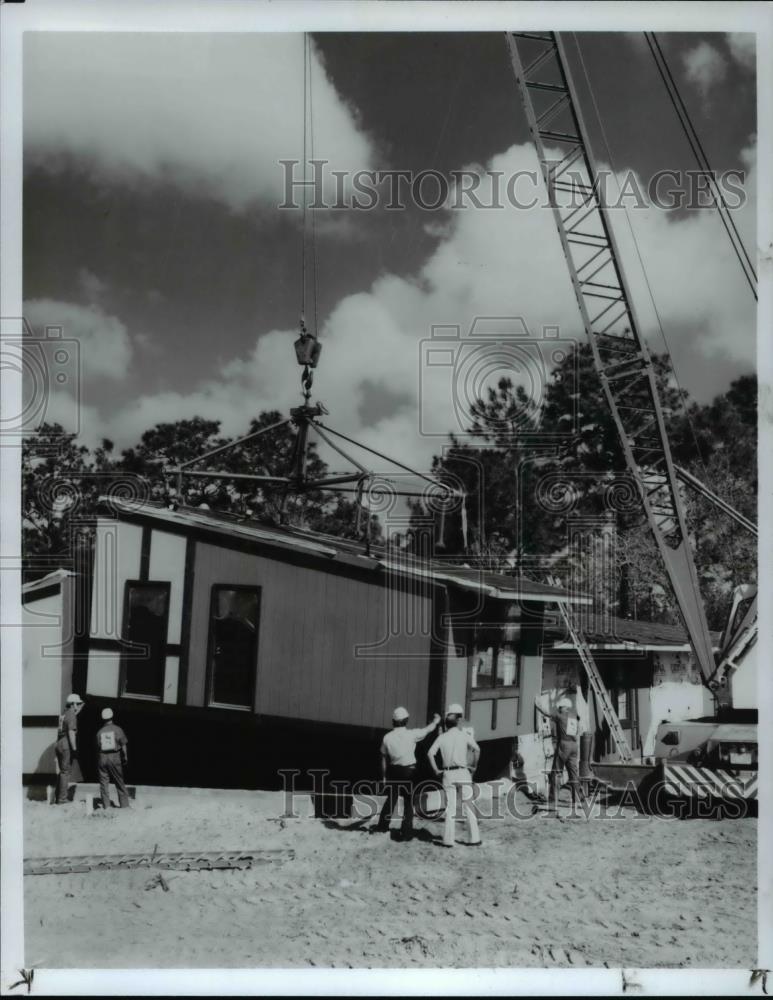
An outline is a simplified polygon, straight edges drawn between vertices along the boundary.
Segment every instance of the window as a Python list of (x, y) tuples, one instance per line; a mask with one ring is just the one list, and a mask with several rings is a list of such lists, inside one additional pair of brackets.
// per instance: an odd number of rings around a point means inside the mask
[(518, 684), (518, 654), (514, 645), (510, 643), (506, 643), (499, 649), (498, 660), (498, 669), (497, 674), (499, 682), (504, 686), (513, 686)]
[(484, 649), (476, 649), (473, 661), (473, 669), (472, 686), (477, 688), (486, 687), (493, 687), (495, 679), (495, 651), (493, 645)]
[(473, 655), (472, 678), (471, 685), (473, 689), (519, 686), (519, 656), (515, 642), (502, 640), (502, 632), (498, 630), (482, 630), (477, 637)]
[(163, 691), (165, 663), (170, 584), (127, 581), (126, 588), (122, 637), (125, 643), (122, 660), (122, 672), (121, 695), (160, 699)]
[(250, 709), (253, 703), (257, 656), (260, 603), (260, 588), (218, 585), (212, 591), (210, 618), (210, 645), (208, 691), (208, 704), (229, 707)]

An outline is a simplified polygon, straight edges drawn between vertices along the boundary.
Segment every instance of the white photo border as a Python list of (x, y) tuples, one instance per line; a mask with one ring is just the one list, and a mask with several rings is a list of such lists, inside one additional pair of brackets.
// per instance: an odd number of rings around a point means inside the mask
[[(0, 127), (3, 131), (0, 170), (0, 316), (22, 316), (21, 238), (22, 138), (22, 40), (26, 31), (274, 32), (279, 31), (487, 31), (529, 29), (614, 31), (748, 31), (757, 34), (758, 153), (758, 246), (762, 248), (760, 259), (758, 322), (759, 436), (759, 508), (764, 512), (773, 499), (773, 248), (773, 7), (754, 3), (520, 3), (322, 2), (311, 0), (283, 4), (261, 0), (164, 0), (157, 2), (30, 0), (0, 4)], [(733, 995), (762, 993), (761, 981), (751, 982), (752, 970), (481, 969), (477, 970), (225, 970), (36, 970), (31, 993), (54, 995), (337, 995), (341, 994), (448, 995), (621, 995), (624, 991), (663, 995)], [(24, 964), (22, 868), (21, 697), (21, 629), (2, 627), (2, 747), (2, 918), (0, 987), (4, 996), (27, 993), (19, 982)], [(758, 842), (759, 967), (773, 968), (773, 866), (769, 845), (773, 843), (773, 803), (770, 776), (773, 772), (773, 681), (760, 670), (760, 768), (767, 778), (760, 786)], [(0, 623), (20, 622), (20, 474), (18, 449), (2, 447), (0, 451)], [(759, 517), (759, 601), (762, 608), (773, 609), (773, 518)], [(2, 407), (12, 412), (21, 394), (21, 379), (2, 371)], [(773, 614), (760, 618), (761, 665), (772, 660)]]

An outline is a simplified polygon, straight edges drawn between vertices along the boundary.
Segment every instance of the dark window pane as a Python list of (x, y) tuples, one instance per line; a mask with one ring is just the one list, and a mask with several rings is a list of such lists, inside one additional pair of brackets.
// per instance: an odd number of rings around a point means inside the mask
[(125, 653), (125, 670), (124, 693), (161, 698), (163, 688), (169, 592), (168, 586), (153, 584), (129, 584), (128, 591), (126, 619), (123, 638), (134, 646)]
[(211, 625), (211, 687), (210, 702), (218, 704), (251, 707), (256, 662), (259, 608), (259, 591), (255, 589), (235, 589), (220, 587), (214, 590)]

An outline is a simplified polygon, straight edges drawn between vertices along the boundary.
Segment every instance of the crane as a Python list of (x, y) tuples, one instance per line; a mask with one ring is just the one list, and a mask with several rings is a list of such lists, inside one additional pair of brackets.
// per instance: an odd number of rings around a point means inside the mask
[[(618, 433), (627, 466), (637, 486), (641, 502), (661, 556), (703, 680), (715, 697), (718, 723), (729, 719), (733, 710), (731, 677), (744, 657), (753, 649), (756, 638), (756, 595), (747, 591), (736, 594), (718, 662), (715, 658), (689, 540), (679, 480), (698, 490), (756, 533), (755, 527), (673, 462), (652, 360), (638, 319), (594, 161), (563, 41), (557, 32), (507, 32), (506, 39), (513, 70), (548, 193), (549, 201), (595, 366)], [(728, 768), (733, 762), (733, 752), (724, 755), (719, 725), (708, 738), (684, 751), (693, 764), (714, 760)], [(673, 782), (675, 788), (694, 794), (714, 795), (728, 784), (718, 784), (716, 767), (707, 776), (699, 773), (697, 782), (680, 772)], [(737, 797), (756, 797), (756, 771), (743, 786)], [(746, 743), (757, 742), (745, 731), (741, 738), (743, 753), (734, 754), (746, 763)], [(678, 756), (669, 748), (670, 760)]]

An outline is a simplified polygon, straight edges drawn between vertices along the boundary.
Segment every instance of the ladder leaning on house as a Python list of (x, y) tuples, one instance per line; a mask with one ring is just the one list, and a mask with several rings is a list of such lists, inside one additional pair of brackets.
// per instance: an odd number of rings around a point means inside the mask
[(537, 734), (540, 738), (544, 759), (543, 773), (549, 790), (549, 776), (553, 769), (553, 765), (555, 754), (555, 746), (553, 730), (550, 717), (539, 713), (537, 715)]
[(626, 736), (603, 681), (598, 671), (592, 654), (581, 629), (574, 620), (568, 602), (557, 601), (558, 609), (572, 643), (582, 662), (592, 688), (615, 741), (621, 762), (627, 763), (632, 761), (632, 752)]

